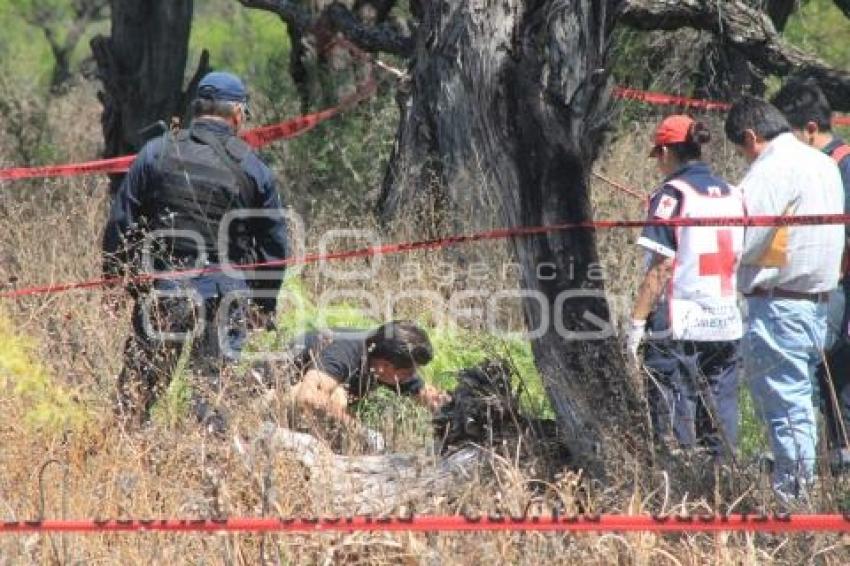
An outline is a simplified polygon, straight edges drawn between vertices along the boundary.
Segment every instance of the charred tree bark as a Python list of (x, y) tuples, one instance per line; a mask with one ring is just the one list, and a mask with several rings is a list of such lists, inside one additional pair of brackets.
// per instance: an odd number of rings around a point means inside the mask
[[(145, 141), (140, 131), (159, 120), (169, 122), (173, 116), (185, 117), (189, 93), (183, 92), (183, 81), (188, 53), (188, 44), (193, 8), (193, 0), (137, 0), (123, 1), (113, 0), (111, 10), (111, 37), (96, 36), (90, 44), (98, 67), (98, 76), (104, 85), (99, 97), (103, 105), (102, 126), (105, 144), (104, 157), (110, 157), (136, 152)], [(204, 54), (196, 78), (206, 70), (207, 60)], [(117, 187), (117, 176), (112, 183), (113, 192)]]
[[(471, 228), (476, 221), (493, 225), (486, 212), (492, 212), (504, 226), (534, 226), (587, 221), (591, 216), (587, 178), (608, 123), (609, 84), (607, 66), (608, 45), (619, 2), (580, 1), (574, 2), (511, 0), (500, 2), (442, 0), (423, 5), (411, 71), (410, 96), (403, 102), (402, 119), (381, 200), (381, 213), (386, 221), (408, 212), (420, 201), (440, 201), (451, 228)], [(610, 317), (597, 257), (593, 230), (573, 230), (514, 240), (513, 245), (523, 269), (524, 307), (528, 328), (541, 330), (532, 343), (536, 361), (569, 448), (586, 463), (601, 464), (597, 448), (617, 446), (621, 459), (636, 448), (616, 442), (642, 430), (637, 401), (608, 321)]]
[[(525, 12), (519, 24), (517, 61), (508, 76), (509, 114), (517, 144), (514, 159), (518, 174), (516, 187), (501, 185), (506, 223), (529, 226), (584, 222), (592, 218), (587, 178), (601, 146), (609, 118), (609, 82), (606, 70), (607, 53), (617, 2), (552, 2)], [(529, 329), (548, 327), (541, 338), (531, 341), (536, 361), (569, 446), (575, 447), (586, 461), (602, 463), (596, 456), (635, 455), (646, 439), (638, 396), (631, 386), (614, 332), (599, 266), (594, 232), (588, 229), (553, 233), (540, 237), (515, 239), (514, 245), (523, 270), (522, 287), (547, 298), (545, 302), (529, 300), (524, 304)], [(539, 267), (555, 264), (554, 278), (543, 277)], [(613, 448), (615, 452), (600, 452), (603, 447)], [(620, 442), (641, 439), (629, 446)], [(545, 310), (551, 313), (547, 322)]]
[(306, 113), (309, 111), (311, 98), (309, 69), (306, 63), (307, 51), (305, 46), (303, 33), (295, 26), (287, 26), (287, 33), (290, 41), (289, 68), (290, 76), (294, 83), (300, 99), (302, 113)]
[(728, 45), (721, 39), (713, 39), (704, 44), (704, 54), (699, 63), (699, 72), (694, 89), (694, 95), (700, 98), (724, 100), (733, 100), (743, 94), (748, 94), (754, 96), (762, 96), (765, 91), (765, 74), (761, 72), (738, 53), (736, 49)]

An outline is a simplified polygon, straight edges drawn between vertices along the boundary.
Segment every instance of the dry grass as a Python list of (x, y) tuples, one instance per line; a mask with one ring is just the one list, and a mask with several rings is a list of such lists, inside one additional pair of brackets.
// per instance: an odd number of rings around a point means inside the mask
[[(129, 322), (127, 311), (116, 318), (107, 317), (97, 292), (74, 292), (2, 302), (2, 311), (34, 345), (31, 356), (49, 368), (55, 386), (67, 391), (86, 410), (88, 424), (64, 429), (35, 427), (26, 420), (30, 411), (9, 381), (1, 392), (0, 512), (5, 520), (43, 517), (198, 517), (272, 514), (310, 516), (329, 511), (312, 497), (300, 465), (281, 457), (246, 461), (233, 443), (203, 436), (192, 422), (181, 417), (156, 419), (142, 434), (124, 435), (115, 425), (110, 414), (114, 383)], [(823, 564), (848, 563), (845, 538), (810, 534), (784, 537), (725, 534), (682, 536), (642, 534), (573, 535), (518, 534), (452, 535), (369, 534), (308, 536), (184, 535), (37, 536), (0, 538), (0, 563), (258, 563), (261, 555), (270, 563), (467, 564), (473, 563), (702, 564), (796, 564), (808, 559)], [(460, 499), (434, 498), (416, 503), (417, 512), (453, 513), (465, 508), (519, 512), (532, 499), (561, 506), (568, 512), (583, 509), (628, 513), (714, 508), (745, 493), (748, 506), (756, 505), (765, 492), (752, 474), (728, 479), (713, 493), (696, 463), (665, 477), (663, 461), (653, 469), (624, 469), (607, 479), (604, 486), (567, 469), (555, 477), (538, 477), (533, 464), (504, 453), (465, 486)], [(106, 180), (95, 178), (3, 183), (0, 202), (5, 228), (0, 235), (0, 283), (5, 287), (93, 278), (99, 272), (98, 242), (106, 210)], [(435, 258), (454, 264), (459, 252), (492, 268), (505, 261), (507, 250), (495, 244), (479, 244), (460, 251), (385, 258), (374, 276), (351, 286), (389, 298), (411, 288), (406, 264), (418, 266), (423, 287), (435, 294), (412, 298), (399, 306), (399, 314), (440, 317), (439, 300), (466, 283), (445, 277), (445, 268)], [(644, 122), (620, 134), (597, 166), (602, 173), (647, 190), (658, 180), (645, 155), (648, 126)], [(612, 231), (599, 234), (600, 251), (609, 273), (609, 290), (624, 298), (617, 311), (622, 314), (635, 285), (640, 259), (633, 247), (634, 233)], [(97, 144), (97, 110), (88, 94), (77, 94), (56, 112), (67, 116), (70, 108), (87, 117), (87, 127), (63, 132), (60, 141), (70, 159), (93, 155)], [(249, 445), (263, 419), (287, 422), (287, 417), (246, 393), (229, 401), (236, 414), (233, 433)], [(596, 182), (593, 187), (597, 217), (640, 218), (643, 205)], [(325, 227), (352, 227), (352, 217), (326, 210), (309, 225), (307, 242), (313, 242)], [(425, 442), (416, 426), (406, 428), (385, 416), (384, 429), (408, 430), (395, 441), (396, 450), (422, 450)], [(304, 271), (305, 286), (316, 295), (331, 285), (314, 267)], [(720, 143), (713, 154), (726, 172), (741, 170)], [(487, 291), (513, 287), (512, 278), (489, 277), (481, 283)], [(501, 315), (510, 328), (522, 323), (508, 307)], [(335, 247), (365, 244), (342, 240)]]

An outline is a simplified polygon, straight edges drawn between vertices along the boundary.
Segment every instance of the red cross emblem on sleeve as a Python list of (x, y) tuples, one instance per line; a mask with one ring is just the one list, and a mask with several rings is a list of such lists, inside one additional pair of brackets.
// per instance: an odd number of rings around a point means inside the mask
[(716, 231), (717, 247), (718, 251), (714, 253), (699, 254), (699, 276), (718, 276), (720, 280), (722, 296), (728, 296), (734, 294), (734, 290), (732, 284), (736, 262), (736, 255), (733, 246), (733, 236), (732, 231), (728, 229)]
[(669, 195), (665, 195), (660, 199), (655, 212), (655, 216), (664, 219), (670, 219), (677, 206), (679, 201), (675, 198)]

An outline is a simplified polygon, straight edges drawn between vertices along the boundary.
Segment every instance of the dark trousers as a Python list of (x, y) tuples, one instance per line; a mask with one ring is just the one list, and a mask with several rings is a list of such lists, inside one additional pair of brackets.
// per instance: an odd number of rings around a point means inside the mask
[[(847, 328), (850, 324), (850, 278), (845, 277), (838, 285), (844, 296), (844, 310), (841, 322), (837, 329), (835, 342), (825, 354), (826, 366), (822, 363), (817, 367), (817, 389), (816, 396), (824, 421), (828, 449), (850, 448), (845, 440), (845, 433), (850, 438), (850, 333)], [(830, 311), (834, 307), (830, 303)]]
[(149, 419), (152, 406), (168, 387), (185, 344), (191, 340), (187, 371), (192, 387), (192, 409), (199, 420), (204, 421), (216, 414), (212, 399), (222, 391), (220, 373), (223, 365), (237, 360), (246, 338), (245, 285), (243, 281), (230, 278), (220, 274), (183, 280), (168, 280), (156, 281), (154, 291), (137, 295), (132, 316), (132, 332), (125, 345), (124, 366), (118, 378), (118, 414), (127, 422), (140, 425)]
[(845, 448), (845, 432), (850, 438), (850, 343), (847, 338), (842, 336), (837, 341), (830, 351), (826, 353), (826, 360), (829, 370), (821, 364), (817, 370), (819, 400), (825, 423), (827, 443), (830, 449)]
[(644, 362), (651, 378), (648, 387), (648, 395), (653, 426), (660, 441), (668, 443), (672, 441), (684, 448), (692, 448), (699, 444), (707, 447), (717, 455), (727, 454), (727, 449), (734, 451), (737, 444), (738, 428), (738, 342), (649, 341), (646, 348)]

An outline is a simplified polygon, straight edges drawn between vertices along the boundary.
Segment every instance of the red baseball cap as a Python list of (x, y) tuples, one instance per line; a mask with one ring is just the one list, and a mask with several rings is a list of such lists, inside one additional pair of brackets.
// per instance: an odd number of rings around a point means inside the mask
[(654, 139), (654, 146), (649, 155), (651, 157), (655, 157), (660, 150), (661, 146), (671, 145), (687, 141), (689, 132), (695, 122), (691, 117), (684, 115), (671, 115), (664, 119), (658, 126), (655, 132)]

